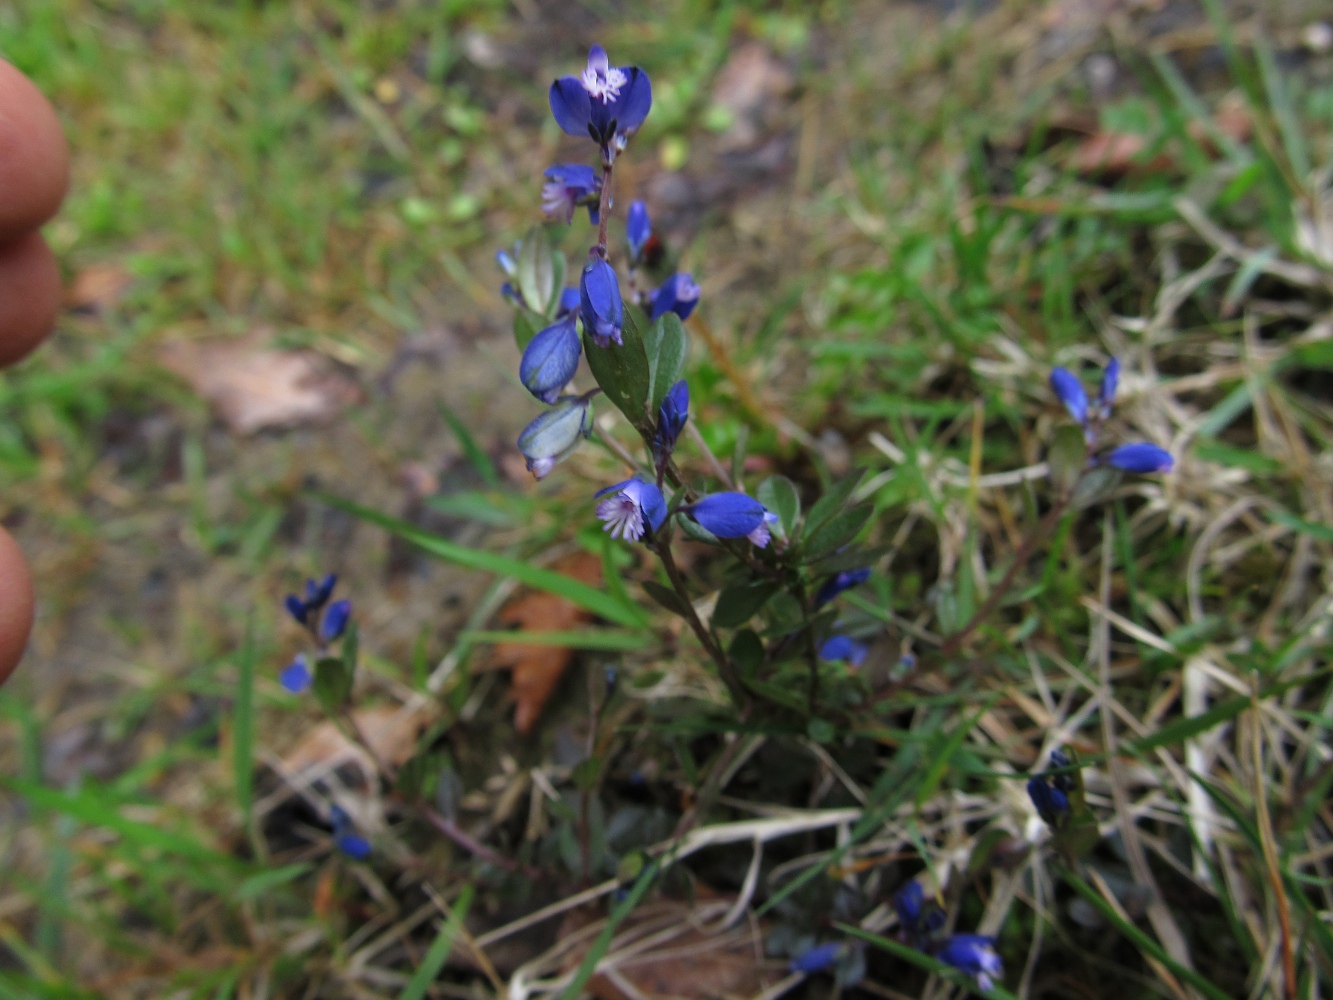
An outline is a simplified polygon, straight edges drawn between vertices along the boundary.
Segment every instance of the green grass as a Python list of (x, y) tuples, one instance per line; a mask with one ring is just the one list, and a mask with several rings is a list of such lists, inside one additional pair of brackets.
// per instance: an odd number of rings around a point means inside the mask
[[(955, 931), (995, 933), (1007, 969), (999, 995), (1171, 996), (1181, 982), (1208, 996), (1308, 996), (1333, 984), (1328, 808), (1330, 481), (1329, 272), (1297, 239), (1333, 155), (1329, 68), (1302, 48), (1299, 9), (1269, 26), (1196, 22), (1220, 42), (1205, 65), (1150, 38), (1144, 18), (1051, 55), (1040, 13), (1019, 2), (956, 20), (877, 4), (661, 1), (591, 29), (612, 10), (498, 2), (205, 4), (44, 0), (0, 11), (0, 49), (50, 93), (72, 138), (75, 185), (49, 236), (69, 274), (110, 264), (133, 279), (118, 303), (64, 316), (50, 345), (0, 380), (0, 471), (6, 517), (36, 565), (43, 606), (29, 662), (0, 703), (5, 812), (0, 822), (0, 996), (494, 996), (523, 965), (531, 997), (571, 996), (630, 955), (659, 898), (717, 903), (747, 891), (777, 976), (813, 940), (862, 937), (865, 979), (908, 996), (943, 995), (950, 974), (898, 941), (878, 905), (910, 877), (934, 878)], [(705, 287), (688, 366), (695, 425), (752, 489), (772, 471), (792, 478), (808, 513), (851, 456), (878, 572), (838, 606), (839, 627), (874, 647), (860, 674), (829, 666), (812, 717), (804, 670), (782, 663), (753, 680), (761, 707), (739, 719), (694, 637), (644, 592), (662, 581), (638, 551), (607, 543), (592, 521), (590, 493), (624, 474), (611, 452), (587, 447), (536, 488), (511, 475), (514, 432), (535, 412), (520, 388), (491, 254), (535, 222), (539, 170), (564, 154), (543, 90), (593, 36), (653, 74), (656, 107), (629, 152), (639, 194), (665, 163), (741, 178), (748, 160), (718, 151), (730, 123), (712, 88), (732, 50), (752, 40), (785, 61), (796, 81), (766, 124), (790, 142), (786, 166), (682, 210), (680, 254)], [(307, 781), (274, 769), (321, 720), (316, 706), (275, 683), (300, 641), (278, 604), (304, 577), (334, 569), (356, 606), (362, 652), (356, 707), (407, 706), (394, 789), (353, 761)], [(163, 343), (259, 330), (345, 367), (367, 388), (367, 401), (328, 427), (234, 438), (157, 361)], [(1171, 476), (1132, 478), (1042, 526), (1053, 495), (1045, 477), (977, 480), (1040, 463), (1064, 418), (1045, 383), (1053, 363), (1094, 376), (1114, 353), (1127, 371), (1111, 434), (1170, 445), (1178, 460)], [(576, 657), (535, 732), (523, 738), (479, 649), (504, 639), (493, 612), (520, 584), (562, 596), (601, 623), (537, 633)], [(1079, 857), (1042, 833), (1021, 786), (1057, 742), (1077, 749), (1099, 841)], [(1140, 169), (1098, 178), (1068, 165), (1077, 119), (1143, 138)], [(374, 852), (356, 863), (330, 847), (328, 803), (346, 805)], [(688, 580), (701, 602), (735, 582), (722, 560), (692, 552)], [(547, 567), (575, 547), (601, 556), (607, 582), (583, 585)], [(1095, 95), (1083, 69), (1092, 51), (1115, 55), (1117, 85)], [(443, 361), (406, 361), (391, 389), (379, 377), (436, 332)], [(504, 926), (548, 905), (560, 912), (537, 933)], [(439, 480), (426, 498), (402, 487), (405, 466)], [(1247, 109), (1247, 136), (1220, 127), (1222, 105)], [(692, 810), (694, 845), (677, 861), (671, 838)], [(831, 981), (813, 976), (788, 996), (827, 996)], [(705, 481), (703, 456), (682, 444), (686, 474)], [(778, 600), (753, 621), (783, 635)], [(1002, 584), (993, 614), (959, 634)], [(749, 638), (722, 630), (740, 662)], [(628, 443), (623, 421), (598, 433)]]

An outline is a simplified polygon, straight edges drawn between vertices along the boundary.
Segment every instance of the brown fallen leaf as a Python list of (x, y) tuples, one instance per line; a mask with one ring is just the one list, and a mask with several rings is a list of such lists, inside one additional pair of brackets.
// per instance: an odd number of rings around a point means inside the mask
[[(377, 758), (395, 766), (405, 763), (414, 753), (417, 739), (426, 722), (425, 711), (409, 711), (397, 706), (377, 706), (353, 711), (350, 715)], [(364, 750), (345, 736), (332, 721), (325, 721), (313, 727), (292, 750), (283, 757), (280, 765), (283, 773), (296, 775), (316, 767), (336, 766), (345, 762), (356, 761), (373, 766), (373, 761), (367, 761)]]
[[(763, 925), (745, 919), (726, 932), (702, 925), (718, 923), (734, 899), (718, 898), (695, 908), (679, 900), (662, 900), (639, 907), (625, 920), (607, 951), (607, 965), (590, 979), (587, 990), (600, 1000), (668, 1000), (727, 1000), (758, 995), (778, 981), (786, 972), (785, 963), (764, 959)], [(588, 922), (586, 913), (567, 920), (558, 938), (565, 938)], [(576, 951), (565, 958), (567, 968), (575, 968), (584, 955)], [(652, 947), (642, 946), (651, 937)], [(615, 957), (623, 950), (624, 958)]]
[(1176, 163), (1169, 155), (1159, 154), (1146, 161), (1141, 157), (1147, 146), (1147, 138), (1138, 134), (1108, 131), (1095, 133), (1082, 141), (1068, 157), (1068, 165), (1084, 177), (1118, 178), (1130, 173), (1152, 174), (1170, 171), (1176, 167)]
[(257, 335), (239, 341), (204, 343), (179, 341), (164, 345), (160, 353), (161, 364), (181, 377), (210, 404), (233, 432), (247, 435), (269, 428), (283, 428), (327, 421), (363, 397), (360, 388), (351, 378), (332, 369), (322, 357), (307, 351), (275, 349), (262, 346)]
[[(512, 668), (511, 691), (515, 701), (515, 728), (524, 735), (532, 730), (541, 711), (573, 657), (575, 650), (571, 648), (518, 643), (500, 643), (495, 646), (488, 667), (493, 668)], [(543, 591), (529, 591), (511, 600), (498, 612), (497, 619), (501, 624), (518, 626), (519, 631), (568, 631), (591, 619), (590, 613), (555, 594)], [(586, 552), (577, 552), (554, 563), (552, 569), (582, 582), (597, 586), (601, 580), (601, 559)]]
[(71, 309), (93, 312), (100, 312), (115, 305), (133, 282), (133, 278), (123, 267), (113, 263), (97, 263), (84, 268), (76, 274), (65, 294), (66, 305)]

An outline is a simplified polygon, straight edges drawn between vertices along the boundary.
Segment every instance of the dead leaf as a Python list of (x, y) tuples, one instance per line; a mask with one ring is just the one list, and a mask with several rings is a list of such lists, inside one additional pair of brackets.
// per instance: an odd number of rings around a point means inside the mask
[[(609, 965), (589, 979), (588, 990), (599, 1000), (629, 1000), (677, 998), (684, 1000), (727, 1000), (758, 995), (778, 981), (786, 972), (785, 963), (764, 959), (763, 924), (744, 920), (725, 932), (705, 925), (718, 923), (735, 899), (718, 897), (698, 909), (678, 900), (662, 900), (639, 907), (625, 920), (608, 950)], [(589, 921), (586, 912), (567, 920), (558, 937), (565, 938)], [(573, 969), (584, 955), (580, 952), (570, 953), (564, 964)], [(643, 950), (631, 947), (652, 937), (653, 946)], [(618, 951), (627, 953), (617, 960)]]
[(255, 335), (240, 341), (213, 343), (174, 342), (164, 345), (160, 353), (161, 363), (189, 383), (200, 396), (208, 401), (233, 432), (248, 435), (267, 428), (283, 428), (327, 421), (363, 397), (360, 389), (352, 379), (332, 369), (325, 359), (311, 352), (263, 347)]
[(115, 305), (133, 282), (133, 278), (123, 267), (113, 263), (99, 263), (88, 266), (76, 274), (65, 295), (66, 304), (70, 309), (94, 312), (101, 312)]
[[(426, 715), (422, 710), (410, 711), (397, 706), (379, 706), (352, 711), (352, 719), (378, 758), (394, 766), (402, 765), (414, 754), (417, 740), (426, 722)], [(296, 775), (316, 767), (335, 767), (347, 762), (356, 761), (373, 766), (373, 761), (368, 761), (364, 750), (345, 736), (332, 721), (325, 721), (313, 727), (291, 751), (281, 759), (282, 773)]]
[[(575, 649), (519, 643), (499, 643), (493, 650), (489, 666), (495, 668), (512, 668), (511, 691), (515, 701), (515, 727), (521, 735), (530, 732), (544, 706), (574, 655)], [(559, 631), (570, 630), (591, 619), (591, 614), (557, 595), (544, 591), (530, 591), (506, 603), (496, 617), (503, 625), (517, 625), (519, 631)], [(598, 585), (601, 580), (601, 559), (586, 552), (578, 552), (557, 561), (551, 569), (590, 585)]]
[(1108, 131), (1095, 133), (1083, 140), (1068, 158), (1068, 165), (1084, 177), (1119, 178), (1131, 172), (1145, 174), (1160, 173), (1174, 169), (1175, 161), (1165, 154), (1158, 154), (1150, 160), (1143, 160), (1142, 155), (1147, 147), (1147, 139), (1139, 134)]
[(720, 69), (714, 81), (712, 103), (730, 113), (732, 120), (720, 145), (723, 151), (733, 151), (750, 147), (758, 141), (768, 118), (779, 100), (793, 90), (794, 81), (790, 70), (761, 44), (750, 42), (740, 46)]

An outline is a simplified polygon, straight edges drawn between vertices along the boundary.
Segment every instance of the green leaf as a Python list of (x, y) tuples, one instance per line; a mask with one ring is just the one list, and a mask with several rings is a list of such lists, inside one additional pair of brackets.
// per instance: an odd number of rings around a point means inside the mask
[(520, 352), (524, 351), (536, 334), (542, 327), (541, 317), (521, 307), (516, 307), (513, 324), (513, 332), (517, 346)]
[(465, 630), (458, 635), (459, 640), (474, 643), (511, 643), (610, 651), (639, 651), (650, 648), (655, 640), (651, 635), (643, 632), (606, 629), (588, 629), (584, 630), (532, 630), (510, 631)]
[(443, 969), (456, 937), (471, 905), (474, 891), (471, 885), (465, 885), (423, 960), (404, 989), (399, 995), (399, 1000), (422, 1000)]
[(249, 830), (253, 797), (253, 764), (254, 736), (253, 701), (255, 658), (252, 619), (247, 619), (243, 643), (238, 664), (238, 680), (233, 715), (232, 738), (234, 780), (237, 800), (242, 815), (244, 827)]
[(828, 575), (845, 570), (861, 568), (874, 565), (880, 558), (892, 550), (892, 546), (876, 546), (866, 548), (856, 547), (825, 557), (814, 562), (811, 570), (818, 575)]
[(325, 657), (316, 662), (312, 688), (317, 699), (326, 713), (332, 716), (337, 715), (346, 707), (351, 695), (353, 684), (353, 674), (347, 667), (343, 659), (332, 657)]
[(777, 515), (788, 537), (795, 537), (795, 529), (800, 516), (801, 506), (799, 494), (791, 480), (784, 476), (774, 474), (760, 483), (756, 491), (756, 497), (769, 510)]
[(930, 765), (918, 788), (915, 801), (918, 807), (928, 800), (935, 792), (947, 771), (954, 753), (958, 750), (981, 716), (991, 708), (997, 697), (993, 697), (969, 718), (958, 723), (938, 752), (934, 754)]
[(549, 322), (558, 310), (560, 299), (564, 289), (567, 272), (567, 264), (564, 254), (557, 249), (553, 249), (551, 256), (553, 268), (553, 293), (544, 310), (545, 317)]
[(585, 329), (584, 338), (584, 349), (590, 369), (599, 386), (609, 399), (642, 435), (651, 436), (654, 425), (648, 410), (650, 383), (649, 365), (644, 343), (633, 308), (625, 308), (621, 343), (599, 348)]
[(856, 470), (832, 485), (818, 501), (814, 504), (806, 518), (803, 537), (808, 538), (843, 508), (859, 484), (863, 474), (863, 470)]
[(665, 609), (684, 618), (689, 618), (692, 613), (691, 606), (674, 590), (653, 581), (644, 581), (643, 586), (650, 597)]
[(738, 584), (724, 588), (719, 595), (710, 623), (716, 628), (734, 628), (745, 624), (757, 613), (779, 589), (777, 585), (767, 582)]
[(556, 288), (554, 254), (550, 239), (544, 227), (536, 226), (531, 229), (524, 238), (516, 262), (518, 287), (526, 305), (542, 316), (546, 316)]
[(1302, 519), (1283, 511), (1270, 511), (1269, 516), (1272, 521), (1287, 527), (1300, 533), (1309, 535), (1319, 541), (1333, 544), (1333, 527), (1320, 523), (1313, 522)]
[(746, 628), (736, 632), (727, 651), (728, 657), (744, 677), (748, 679), (756, 676), (764, 661), (765, 653), (764, 646), (758, 635), (751, 629)]
[(554, 593), (599, 616), (622, 626), (637, 627), (647, 625), (651, 620), (645, 611), (633, 604), (618, 600), (614, 596), (564, 575), (514, 558), (467, 547), (434, 535), (406, 522), (331, 495), (317, 494), (324, 501), (361, 519), (379, 526), (434, 555), (464, 567), (511, 577), (528, 586)]
[(342, 642), (342, 653), (341, 658), (349, 678), (354, 678), (358, 664), (359, 652), (359, 628), (355, 620), (351, 620), (348, 624)]
[(464, 455), (486, 485), (492, 489), (499, 489), (501, 485), (500, 476), (486, 451), (481, 447), (460, 418), (441, 400), (437, 405), (441, 414), (458, 440)]
[(601, 757), (594, 754), (579, 762), (570, 773), (570, 779), (580, 791), (589, 792), (596, 786), (601, 777), (603, 761)]
[(1333, 340), (1325, 339), (1301, 345), (1292, 351), (1288, 356), (1301, 366), (1309, 369), (1333, 370)]
[(806, 561), (813, 561), (834, 552), (854, 539), (869, 521), (874, 509), (872, 504), (864, 503), (855, 506), (832, 517), (812, 532), (807, 531), (801, 552)]
[(688, 339), (680, 318), (673, 312), (668, 312), (652, 323), (644, 336), (644, 345), (649, 371), (648, 408), (651, 416), (657, 413), (668, 390), (681, 378), (688, 352)]
[(299, 878), (311, 870), (312, 865), (305, 863), (297, 863), (261, 871), (242, 880), (236, 888), (235, 897), (239, 902), (254, 899), (273, 889)]
[(1056, 430), (1047, 458), (1052, 483), (1059, 496), (1069, 496), (1083, 476), (1087, 463), (1087, 447), (1083, 429), (1077, 426), (1065, 424)]
[(1205, 461), (1213, 462), (1235, 468), (1242, 468), (1258, 475), (1268, 476), (1280, 474), (1283, 468), (1281, 463), (1257, 451), (1232, 447), (1213, 440), (1200, 440), (1193, 448), (1194, 455)]
[(1089, 470), (1076, 481), (1070, 501), (1074, 509), (1083, 509), (1105, 501), (1124, 478), (1124, 474), (1119, 470), (1106, 465)]

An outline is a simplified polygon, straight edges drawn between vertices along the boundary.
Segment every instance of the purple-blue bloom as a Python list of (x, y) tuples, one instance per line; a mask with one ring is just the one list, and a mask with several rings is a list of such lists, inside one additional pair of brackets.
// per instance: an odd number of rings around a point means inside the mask
[(548, 182), (543, 186), (541, 195), (543, 212), (554, 218), (562, 218), (567, 223), (571, 222), (575, 209), (582, 204), (587, 206), (591, 224), (598, 224), (598, 211), (601, 187), (601, 179), (592, 167), (582, 164), (555, 164), (543, 173)]
[(664, 461), (673, 451), (678, 438), (688, 419), (689, 401), (689, 391), (687, 381), (680, 380), (669, 389), (660, 407), (653, 445), (659, 461)]
[(864, 659), (868, 651), (868, 647), (846, 636), (836, 635), (825, 641), (819, 650), (819, 658), (826, 661), (845, 661), (854, 666), (859, 666)]
[(511, 254), (504, 250), (497, 250), (496, 255), (497, 263), (505, 275), (512, 278), (516, 275), (517, 271), (516, 264)]
[(287, 595), (284, 600), (284, 606), (289, 613), (299, 624), (306, 625), (308, 618), (308, 609), (306, 604), (301, 598), (296, 595)]
[(788, 969), (792, 972), (813, 973), (823, 971), (835, 963), (841, 956), (845, 946), (840, 942), (827, 942), (808, 949), (791, 958)]
[(1050, 827), (1055, 828), (1070, 811), (1070, 802), (1065, 792), (1051, 784), (1045, 776), (1036, 776), (1029, 780), (1027, 787), (1028, 794), (1039, 815)]
[(694, 281), (692, 275), (685, 273), (671, 275), (653, 295), (651, 318), (654, 320), (668, 312), (675, 312), (682, 321), (688, 318), (697, 304), (700, 296), (700, 288)]
[(1120, 446), (1113, 450), (1105, 459), (1106, 464), (1123, 471), (1134, 473), (1163, 473), (1171, 471), (1175, 462), (1170, 453), (1156, 445), (1145, 443), (1134, 443)]
[(1003, 975), (1003, 964), (994, 946), (995, 941), (992, 937), (981, 935), (956, 934), (949, 937), (935, 955), (939, 960), (973, 977), (981, 989), (988, 990), (994, 985), (994, 978)]
[(582, 439), (592, 432), (591, 394), (578, 397), (561, 397), (552, 408), (542, 413), (521, 432), (517, 442), (519, 449), (526, 459), (527, 467), (539, 480), (548, 474), (555, 464), (572, 452)]
[(333, 831), (335, 845), (339, 851), (356, 860), (363, 860), (371, 854), (371, 846), (367, 839), (355, 833), (350, 816), (337, 803), (330, 805), (330, 820)]
[(647, 74), (637, 67), (611, 67), (605, 49), (595, 45), (590, 51), (587, 65), (580, 77), (568, 76), (554, 80), (549, 93), (549, 102), (555, 119), (565, 133), (578, 138), (588, 134), (605, 149), (609, 149), (617, 138), (631, 136), (642, 124), (651, 109), (651, 86)]
[(297, 654), (293, 661), (279, 673), (279, 682), (284, 688), (295, 694), (303, 693), (310, 685), (312, 678), (305, 654)]
[(585, 328), (598, 347), (607, 348), (612, 342), (622, 344), (623, 305), (615, 269), (603, 259), (594, 257), (583, 268), (580, 285), (580, 301), (581, 317)]
[(639, 541), (647, 531), (656, 532), (664, 522), (667, 514), (667, 505), (661, 490), (654, 484), (636, 476), (598, 491), (593, 497), (600, 500), (596, 509), (596, 517), (604, 523), (604, 528), (612, 537), (630, 541)]
[(766, 508), (754, 498), (740, 492), (723, 492), (704, 497), (683, 510), (697, 523), (718, 538), (736, 538), (748, 536), (764, 524)]
[(651, 221), (645, 203), (639, 200), (631, 201), (627, 214), (626, 231), (627, 242), (629, 247), (631, 261), (637, 263), (641, 256), (644, 247), (652, 235)]
[(1120, 364), (1117, 358), (1112, 358), (1104, 371), (1099, 392), (1099, 402), (1103, 418), (1108, 416), (1117, 391), (1120, 371)]
[(522, 356), (519, 374), (524, 386), (539, 400), (549, 405), (554, 403), (576, 372), (581, 354), (581, 343), (577, 332), (575, 314), (569, 313), (562, 319), (538, 332), (529, 343)]
[(568, 286), (563, 289), (559, 299), (555, 318), (560, 319), (572, 314), (576, 314), (580, 307), (580, 290), (576, 287)]
[(765, 510), (761, 523), (752, 531), (746, 534), (747, 539), (758, 548), (766, 548), (771, 540), (772, 532), (770, 526), (778, 524), (780, 519), (776, 514)]
[(1081, 425), (1087, 422), (1088, 401), (1085, 390), (1081, 382), (1072, 372), (1062, 367), (1055, 367), (1050, 374), (1050, 383), (1055, 393), (1072, 417)]
[(317, 582), (312, 579), (307, 579), (305, 586), (305, 604), (309, 610), (317, 609), (323, 606), (329, 599), (336, 585), (337, 576), (331, 573), (326, 575), (322, 581)]
[(894, 895), (892, 899), (892, 904), (898, 916), (900, 925), (905, 928), (915, 928), (920, 921), (925, 900), (923, 887), (917, 880), (913, 879), (903, 885)]
[(828, 579), (820, 588), (815, 596), (814, 602), (816, 607), (822, 606), (832, 600), (843, 592), (865, 582), (871, 574), (872, 570), (867, 566), (859, 569), (841, 571)]
[(319, 638), (321, 642), (326, 644), (335, 641), (342, 636), (350, 619), (351, 609), (351, 604), (349, 600), (344, 599), (335, 602), (328, 607), (319, 626)]

